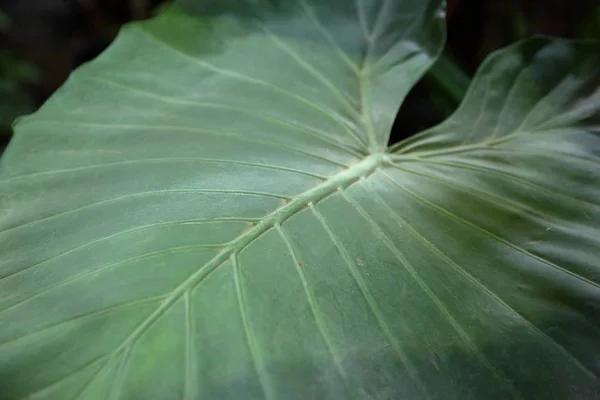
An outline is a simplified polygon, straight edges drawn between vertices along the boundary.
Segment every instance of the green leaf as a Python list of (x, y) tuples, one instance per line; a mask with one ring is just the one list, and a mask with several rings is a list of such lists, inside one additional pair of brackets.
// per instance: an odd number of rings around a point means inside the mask
[(590, 42), (569, 42), (536, 37), (494, 55), (481, 67), (460, 109), (446, 122), (386, 151), (386, 143), (399, 102), (435, 59), (443, 43), (443, 14), (437, 1), (368, 0), (229, 2), (182, 2), (149, 22), (129, 25), (102, 56), (75, 72), (62, 89), (33, 116), (21, 119), (0, 165), (0, 395), (2, 399), (243, 399), (372, 398), (403, 399), (594, 399), (600, 395), (600, 88), (600, 45)]

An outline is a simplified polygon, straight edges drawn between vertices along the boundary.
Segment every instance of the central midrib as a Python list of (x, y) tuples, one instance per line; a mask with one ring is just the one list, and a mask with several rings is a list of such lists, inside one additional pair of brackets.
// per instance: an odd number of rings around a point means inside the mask
[(360, 179), (369, 176), (386, 161), (389, 161), (389, 155), (384, 153), (378, 153), (370, 155), (318, 185), (292, 198), (288, 203), (272, 212), (266, 216), (252, 228), (239, 236), (203, 266), (173, 290), (169, 296), (161, 303), (157, 309), (144, 320), (111, 354), (115, 355), (132, 344), (163, 314), (188, 291), (205, 279), (208, 275), (232, 257), (248, 246), (259, 237), (277, 224), (281, 224), (311, 204), (315, 204), (339, 190), (343, 190)]

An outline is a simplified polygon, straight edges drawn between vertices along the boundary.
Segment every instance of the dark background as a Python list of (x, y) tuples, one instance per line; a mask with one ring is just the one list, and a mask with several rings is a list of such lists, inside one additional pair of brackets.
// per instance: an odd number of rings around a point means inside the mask
[[(0, 151), (10, 139), (10, 126), (15, 117), (35, 110), (62, 84), (72, 70), (82, 63), (95, 57), (112, 41), (123, 23), (150, 17), (162, 0), (0, 0)], [(463, 75), (463, 83), (468, 81), (480, 63), (490, 52), (533, 34), (540, 34), (571, 38), (600, 38), (600, 0), (448, 0), (448, 37), (446, 60)], [(398, 114), (391, 141), (395, 142), (442, 120), (452, 112), (458, 102), (456, 93), (451, 93), (430, 74), (414, 88)]]

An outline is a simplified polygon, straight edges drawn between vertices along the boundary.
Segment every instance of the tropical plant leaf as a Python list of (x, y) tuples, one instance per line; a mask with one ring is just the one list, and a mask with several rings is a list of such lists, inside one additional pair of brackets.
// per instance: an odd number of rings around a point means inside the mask
[(0, 167), (0, 397), (48, 399), (433, 398), (445, 399), (520, 398), (593, 399), (600, 395), (600, 138), (600, 45), (535, 38), (497, 53), (482, 66), (459, 110), (446, 122), (386, 151), (386, 143), (399, 102), (436, 57), (443, 43), (443, 15), (438, 1), (367, 0), (230, 2), (181, 2), (150, 22), (130, 24), (101, 57), (75, 72), (65, 86), (35, 114), (20, 121)]

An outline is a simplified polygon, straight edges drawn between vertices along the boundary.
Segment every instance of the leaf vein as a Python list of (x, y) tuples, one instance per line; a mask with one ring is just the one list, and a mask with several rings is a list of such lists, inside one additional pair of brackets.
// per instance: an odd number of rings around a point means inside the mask
[(123, 349), (122, 359), (117, 368), (116, 374), (113, 380), (108, 398), (108, 400), (118, 400), (120, 396), (126, 381), (126, 377), (129, 371), (129, 362), (131, 358), (131, 354), (133, 353), (133, 345), (127, 347)]
[(244, 334), (246, 338), (248, 348), (254, 365), (258, 380), (261, 386), (266, 399), (274, 399), (273, 394), (269, 387), (266, 372), (262, 362), (258, 356), (258, 351), (255, 339), (250, 324), (244, 303), (244, 294), (240, 276), (240, 267), (238, 263), (238, 258), (236, 253), (232, 254), (230, 259), (232, 264), (234, 283), (236, 291), (236, 297), (239, 308)]
[(340, 57), (350, 68), (354, 72), (358, 75), (359, 71), (358, 67), (342, 49), (329, 33), (329, 32), (325, 27), (319, 20), (315, 14), (313, 10), (306, 0), (300, 0), (300, 4), (301, 4), (305, 13), (317, 29), (323, 36), (332, 46)]
[(332, 230), (325, 218), (312, 204), (309, 208), (322, 226), (339, 253), (356, 283), (361, 293), (374, 316), (380, 328), (405, 366), (408, 374), (416, 385), (426, 398), (430, 398), (425, 385), (419, 378), (415, 367), (409, 359), (406, 353), (396, 338), (386, 322), (384, 317), (375, 300), (371, 294), (359, 271), (349, 255), (347, 250)]
[(362, 176), (367, 176), (373, 173), (388, 158), (385, 154), (373, 154), (347, 170), (295, 198), (292, 202), (273, 212), (264, 218), (255, 227), (238, 237), (238, 239), (225, 248), (212, 259), (206, 263), (174, 289), (170, 293), (166, 299), (141, 323), (131, 333), (112, 353), (117, 354), (123, 349), (136, 342), (158, 318), (162, 316), (180, 297), (203, 282), (217, 268), (236, 254), (248, 246), (277, 223), (282, 223), (296, 213), (306, 208), (309, 203), (315, 203), (329, 196), (340, 187), (346, 187), (354, 182)]
[(274, 226), (284, 242), (287, 249), (290, 255), (301, 282), (318, 329), (327, 347), (331, 357), (342, 379), (346, 382), (348, 381), (348, 377), (343, 367), (339, 354), (327, 332), (326, 324), (321, 314), (319, 307), (315, 298), (311, 291), (303, 271), (300, 265), (300, 262), (291, 241), (279, 223)]
[(45, 331), (51, 330), (64, 325), (99, 316), (105, 315), (109, 315), (124, 309), (141, 305), (154, 302), (158, 302), (164, 299), (167, 296), (158, 296), (130, 301), (81, 314), (63, 321), (43, 327), (35, 331), (29, 332), (23, 335), (5, 341), (0, 343), (0, 347), (7, 346)]
[(501, 109), (496, 120), (495, 126), (493, 131), (489, 139), (495, 139), (499, 128), (504, 124), (502, 124), (506, 110), (508, 109), (507, 106), (511, 104), (516, 91), (519, 87), (519, 80), (523, 77), (525, 72), (528, 72), (528, 68), (522, 67), (512, 83), (507, 95), (503, 97)]
[(193, 386), (193, 378), (195, 375), (195, 367), (197, 363), (195, 359), (196, 354), (193, 342), (194, 334), (193, 310), (190, 298), (190, 291), (184, 293), (184, 300), (185, 314), (184, 318), (185, 326), (185, 345), (184, 388), (184, 394), (183, 398), (186, 400), (190, 400), (196, 398)]
[(541, 193), (545, 193), (553, 197), (559, 197), (569, 201), (596, 208), (600, 208), (600, 205), (588, 202), (560, 192), (556, 190), (547, 188), (543, 186), (536, 184), (516, 175), (502, 171), (484, 167), (468, 162), (445, 162), (439, 161), (423, 160), (423, 162), (442, 165), (476, 171), (483, 174), (496, 175), (512, 182), (517, 182), (532, 189), (536, 190)]
[(374, 199), (385, 207), (400, 226), (408, 228), (410, 234), (426, 246), (439, 258), (456, 272), (467, 280), (472, 285), (476, 287), (490, 297), (508, 311), (517, 317), (527, 326), (549, 343), (576, 365), (590, 376), (595, 377), (590, 371), (559, 343), (554, 339), (544, 332), (523, 315), (507, 303), (498, 295), (486, 286), (449, 257), (444, 254), (436, 245), (428, 240), (413, 227), (404, 220), (397, 211), (391, 208), (388, 203), (374, 190)]
[(55, 290), (84, 278), (99, 274), (113, 267), (126, 265), (129, 263), (156, 256), (176, 252), (188, 250), (194, 248), (207, 248), (207, 246), (202, 244), (194, 245), (178, 246), (160, 250), (145, 253), (123, 260), (103, 265), (96, 269), (80, 274), (76, 275), (69, 279), (26, 298), (19, 301), (1, 310), (0, 313), (6, 312), (7, 310), (15, 308), (24, 303), (30, 301), (54, 290)]
[[(167, 103), (195, 106), (201, 108), (210, 108), (228, 110), (238, 112), (265, 122), (284, 126), (301, 132), (306, 135), (351, 154), (357, 156), (362, 156), (359, 152), (343, 145), (338, 141), (331, 138), (328, 132), (295, 121), (291, 122), (266, 113), (255, 112), (250, 109), (227, 104), (192, 101), (169, 97), (161, 95), (135, 87), (129, 86), (98, 76), (86, 76), (79, 79), (86, 79), (91, 81), (95, 81), (143, 96), (161, 101)], [(156, 111), (153, 111), (152, 117), (156, 115)], [(282, 142), (272, 141), (274, 143), (280, 143)], [(165, 116), (168, 114), (160, 114)], [(181, 116), (177, 119), (181, 120)]]
[[(488, 368), (496, 375), (509, 384), (514, 389), (510, 380), (502, 373), (500, 369), (492, 365), (485, 355), (476, 345), (473, 340), (451, 313), (441, 300), (433, 291), (422, 278), (401, 251), (389, 238), (371, 216), (370, 214), (353, 199), (346, 194), (342, 192), (342, 196), (363, 218), (369, 222), (373, 229), (377, 231), (388, 248), (400, 263), (432, 302), (439, 310), (441, 314), (458, 334), (461, 339), (468, 349)], [(358, 182), (365, 187), (363, 181)], [(377, 195), (376, 191), (373, 192)]]
[(455, 221), (459, 222), (468, 227), (479, 232), (496, 241), (519, 252), (524, 255), (561, 272), (582, 282), (591, 286), (596, 289), (600, 289), (600, 284), (590, 280), (576, 273), (562, 267), (540, 256), (534, 254), (482, 228), (477, 225), (466, 220), (446, 209), (433, 203), (410, 190), (400, 185), (390, 176), (383, 170), (383, 175), (396, 187), (407, 193), (421, 203), (432, 209), (437, 211), (442, 214), (447, 216)]
[(195, 58), (176, 48), (164, 42), (144, 29), (139, 29), (145, 36), (169, 50), (186, 58), (191, 60), (195, 63), (204, 68), (220, 74), (242, 80), (250, 83), (268, 88), (296, 101), (312, 108), (338, 125), (348, 133), (351, 131), (347, 121), (331, 110), (326, 110), (309, 100), (269, 82), (243, 75), (234, 71), (226, 70)]
[(84, 210), (88, 211), (96, 207), (107, 204), (121, 201), (127, 199), (165, 193), (211, 193), (230, 194), (254, 196), (268, 197), (272, 198), (290, 200), (290, 198), (280, 195), (257, 192), (232, 190), (206, 189), (163, 189), (159, 190), (154, 190), (129, 194), (116, 197), (78, 207), (59, 213), (28, 222), (2, 230), (0, 233), (5, 233), (13, 230), (20, 229), (24, 227), (34, 225), (41, 222), (57, 218)]
[(277, 170), (304, 175), (323, 180), (327, 178), (324, 176), (291, 168), (268, 165), (258, 163), (237, 161), (230, 160), (192, 157), (165, 157), (163, 158), (153, 158), (133, 160), (118, 161), (110, 163), (96, 164), (75, 167), (49, 171), (39, 172), (11, 177), (0, 182), (4, 183), (15, 180), (40, 176), (82, 171), (91, 169), (129, 165), (134, 165), (139, 163), (170, 162), (198, 162), (217, 163), (239, 165)]
[(472, 196), (486, 201), (498, 207), (513, 211), (517, 211), (523, 214), (544, 219), (545, 220), (558, 221), (558, 218), (534, 209), (527, 207), (520, 203), (505, 199), (495, 195), (492, 195), (481, 190), (457, 183), (453, 180), (428, 173), (419, 171), (393, 164), (393, 168), (409, 173), (420, 176), (443, 183), (447, 186), (460, 190)]
[[(55, 387), (61, 384), (70, 378), (78, 373), (82, 369), (90, 366), (106, 359), (106, 363), (108, 362), (108, 358), (110, 358), (111, 354), (105, 354), (107, 355), (100, 356), (85, 364), (79, 369), (76, 370), (41, 388), (22, 397), (22, 400), (29, 400), (41, 394), (45, 391), (50, 390)], [(84, 387), (79, 395), (83, 393), (88, 385), (94, 380), (96, 375), (106, 366), (104, 364), (91, 378), (90, 380)]]
[[(185, 220), (164, 222), (140, 226), (130, 229), (122, 231), (87, 242), (63, 252), (55, 255), (40, 262), (21, 269), (12, 273), (0, 277), (0, 282), (12, 276), (21, 274), (31, 269), (41, 266), (50, 261), (55, 260), (61, 257), (72, 253), (97, 243), (117, 237), (121, 235), (152, 228), (183, 225), (188, 225), (208, 223), (235, 222), (242, 222), (250, 224), (256, 223), (259, 219), (255, 218), (210, 218), (202, 220), (198, 219), (192, 220)], [(216, 248), (224, 247), (227, 243), (220, 244), (200, 245), (195, 247)]]
[[(347, 95), (343, 93), (327, 78), (320, 73), (311, 65), (305, 61), (282, 41), (267, 27), (260, 23), (261, 28), (272, 41), (282, 50), (286, 53), (302, 68), (308, 72), (321, 82), (321, 84), (328, 88), (330, 91), (354, 118), (359, 119), (359, 117), (355, 108), (351, 103), (352, 99)], [(351, 131), (352, 136), (360, 145), (364, 145), (361, 139), (352, 132)]]

